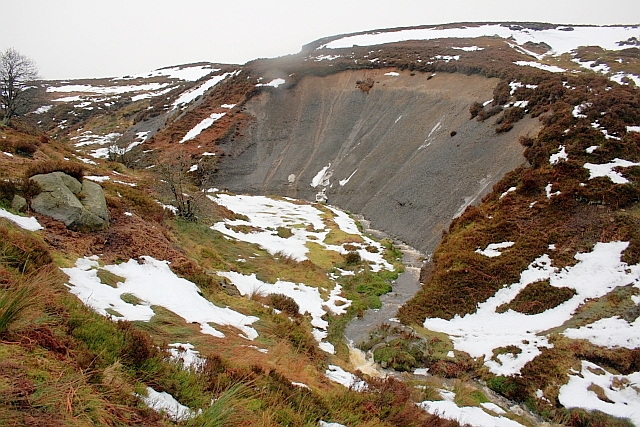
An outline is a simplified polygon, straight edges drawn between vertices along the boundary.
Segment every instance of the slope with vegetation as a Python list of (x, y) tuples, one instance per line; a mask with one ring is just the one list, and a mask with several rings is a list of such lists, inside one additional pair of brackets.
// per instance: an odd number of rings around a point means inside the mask
[[(484, 33), (485, 25), (454, 25), (360, 34), (357, 45), (340, 46), (348, 35), (312, 42), (300, 54), (238, 66), (204, 63), (158, 70), (148, 75), (98, 81), (42, 82), (39, 92), (44, 105), (0, 130), (0, 188), (2, 249), (0, 267), (0, 425), (328, 425), (456, 425), (440, 416), (477, 425), (533, 425), (545, 421), (575, 425), (623, 425), (615, 416), (638, 422), (634, 413), (619, 408), (633, 407), (638, 388), (637, 229), (640, 99), (635, 84), (640, 60), (633, 27), (621, 43), (552, 52), (539, 34), (590, 34), (591, 28), (532, 24), (487, 25), (499, 37)], [(380, 245), (363, 235), (345, 214), (321, 203), (327, 201), (374, 219), (374, 226), (430, 252), (442, 240), (420, 275), (425, 287), (363, 346), (384, 367), (416, 374), (382, 378), (341, 341), (348, 320), (380, 305), (380, 295), (393, 290), (399, 255), (388, 240)], [(34, 221), (19, 217), (15, 194), (29, 202), (40, 190), (29, 177), (54, 170), (101, 183), (109, 210), (110, 227), (87, 233), (70, 230), (56, 220), (31, 212), (43, 229), (18, 227)], [(215, 186), (239, 192), (281, 195), (270, 198), (235, 196)], [(514, 403), (523, 403), (534, 415), (518, 410)]]
[[(344, 232), (346, 215), (323, 207), (292, 204), (319, 214), (313, 225), (309, 224), (306, 232), (323, 239), (330, 250), (308, 239), (309, 259), (301, 262), (280, 253), (270, 254), (264, 247), (233, 239), (209, 227), (227, 218), (248, 221), (250, 217), (235, 213), (207, 198), (198, 199), (198, 220), (173, 215), (156, 200), (163, 197), (149, 172), (131, 170), (119, 163), (99, 161), (93, 166), (70, 160), (74, 150), (63, 143), (41, 140), (40, 131), (27, 129), (3, 128), (0, 135), (4, 141), (30, 143), (36, 148), (32, 154), (6, 151), (0, 159), (3, 173), (1, 232), (0, 345), (0, 421), (2, 425), (318, 425), (320, 421), (375, 425), (457, 425), (418, 409), (421, 394), (395, 379), (370, 379), (366, 390), (357, 391), (344, 387), (350, 383), (332, 381), (329, 373), (348, 366), (339, 330), (342, 320), (376, 304), (379, 286), (387, 286), (394, 273), (376, 268), (366, 260), (376, 256), (386, 268), (394, 268), (381, 258), (385, 249), (361, 236), (353, 224)], [(16, 193), (29, 199), (38, 189), (29, 187), (31, 174), (59, 169), (80, 179), (99, 179), (105, 192), (112, 222), (107, 230), (85, 233), (71, 231), (58, 221), (32, 212), (41, 226), (29, 231), (20, 227), (23, 217), (7, 211)], [(282, 281), (317, 292), (322, 300), (315, 309), (282, 291), (266, 292)], [(215, 273), (254, 274), (263, 287), (247, 293)], [(325, 314), (321, 305), (336, 282), (342, 283), (346, 298), (333, 299), (343, 314)], [(328, 337), (336, 346), (336, 357), (322, 350), (315, 332), (319, 321), (332, 324)], [(296, 238), (298, 225), (288, 223), (264, 234), (284, 240)], [(191, 323), (203, 304), (219, 316)], [(232, 311), (250, 321), (244, 326), (224, 320)], [(187, 301), (186, 313), (171, 302)], [(116, 293), (118, 300), (105, 300), (103, 295)], [(148, 311), (151, 316), (136, 319), (136, 313)], [(185, 183), (182, 191), (199, 192)], [(191, 297), (187, 289), (198, 289)], [(168, 299), (159, 298), (163, 289)]]

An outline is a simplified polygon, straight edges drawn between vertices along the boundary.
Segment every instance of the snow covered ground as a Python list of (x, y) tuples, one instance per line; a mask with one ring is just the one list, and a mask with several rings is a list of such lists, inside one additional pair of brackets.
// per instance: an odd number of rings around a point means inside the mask
[(46, 91), (52, 93), (92, 93), (104, 95), (111, 94), (122, 94), (132, 92), (142, 92), (155, 91), (167, 87), (170, 83), (147, 83), (139, 85), (109, 86), (93, 86), (85, 84), (81, 85), (75, 84), (77, 85), (52, 86), (47, 87)]
[[(220, 71), (220, 68), (214, 68), (210, 65), (198, 65), (194, 66), (178, 66), (158, 69), (148, 73), (144, 73), (132, 76), (133, 77), (123, 77), (122, 79), (149, 78), (162, 76), (174, 79), (178, 79), (188, 81), (195, 81), (213, 72)], [(119, 79), (113, 79), (116, 80), (121, 80)]]
[(627, 40), (632, 37), (640, 38), (640, 27), (595, 27), (573, 26), (568, 32), (567, 27), (559, 27), (554, 29), (540, 30), (520, 29), (514, 26), (510, 27), (496, 24), (444, 29), (431, 28), (423, 29), (408, 29), (390, 32), (368, 33), (340, 38), (320, 47), (332, 49), (343, 48), (349, 48), (355, 45), (366, 46), (410, 40), (429, 40), (443, 38), (473, 38), (485, 36), (489, 37), (498, 36), (504, 39), (512, 38), (519, 46), (529, 42), (537, 43), (544, 42), (551, 46), (552, 50), (549, 54), (558, 55), (569, 52), (581, 46), (597, 45), (610, 50), (620, 50), (629, 46), (619, 44), (618, 42)]
[(595, 364), (587, 361), (582, 361), (582, 370), (569, 376), (569, 382), (560, 388), (558, 399), (560, 403), (568, 408), (581, 408), (589, 410), (597, 410), (616, 417), (627, 418), (636, 426), (640, 426), (640, 395), (638, 391), (640, 387), (640, 371), (629, 375), (614, 375)]
[[(238, 329), (245, 338), (252, 340), (258, 336), (257, 331), (250, 325), (259, 319), (253, 316), (246, 316), (229, 308), (218, 307), (200, 295), (200, 291), (195, 284), (174, 274), (170, 269), (167, 262), (144, 256), (142, 265), (133, 259), (118, 265), (107, 265), (101, 268), (126, 279), (115, 287), (102, 283), (98, 275), (98, 257), (78, 258), (75, 267), (62, 269), (69, 277), (69, 291), (74, 294), (86, 305), (104, 316), (111, 315), (118, 319), (148, 321), (155, 315), (152, 306), (156, 305), (164, 307), (181, 317), (187, 322), (200, 324), (202, 333), (224, 338), (224, 334), (213, 327), (210, 323), (232, 326)], [(127, 302), (122, 298), (125, 293), (135, 297), (138, 301), (134, 303)]]
[[(423, 401), (417, 405), (431, 414), (436, 414), (443, 418), (457, 421), (462, 425), (469, 425), (475, 427), (522, 427), (522, 424), (512, 420), (503, 416), (506, 412), (497, 405), (486, 403), (482, 407), (476, 406), (458, 406), (454, 401), (455, 397), (455, 393), (447, 390), (438, 390), (443, 400), (431, 401)], [(493, 415), (484, 410), (486, 409), (498, 415)]]
[(173, 109), (178, 108), (182, 106), (187, 105), (196, 99), (201, 96), (208, 90), (216, 85), (228, 77), (234, 75), (238, 73), (238, 71), (230, 72), (215, 76), (212, 77), (208, 80), (200, 85), (185, 92), (179, 96), (173, 104)]
[(203, 131), (210, 127), (216, 121), (223, 117), (227, 113), (212, 113), (210, 116), (204, 119), (193, 128), (187, 132), (180, 142), (180, 144), (193, 139), (196, 137)]
[(332, 354), (336, 351), (331, 343), (323, 341), (327, 334), (328, 322), (321, 317), (330, 312), (337, 315), (345, 314), (347, 307), (351, 306), (351, 301), (340, 296), (341, 290), (340, 285), (336, 285), (327, 299), (323, 299), (318, 288), (311, 287), (304, 284), (278, 280), (273, 284), (266, 283), (256, 278), (255, 274), (245, 275), (235, 272), (219, 272), (218, 275), (228, 278), (236, 287), (242, 295), (251, 295), (255, 294), (266, 295), (277, 293), (286, 295), (294, 299), (298, 305), (300, 314), (308, 313), (312, 316), (311, 325), (315, 328), (313, 334), (322, 350)]
[(623, 159), (616, 158), (607, 164), (599, 164), (585, 163), (584, 167), (589, 170), (590, 174), (589, 180), (598, 177), (608, 177), (613, 183), (620, 184), (625, 184), (629, 182), (620, 172), (614, 171), (615, 168), (623, 168), (635, 166), (640, 166), (640, 163), (631, 162)]
[(259, 87), (261, 86), (265, 86), (277, 88), (278, 87), (286, 82), (284, 79), (280, 78), (277, 78), (272, 80), (268, 83), (263, 84), (261, 83), (255, 85)]
[[(383, 258), (384, 248), (377, 242), (360, 233), (354, 221), (338, 209), (328, 208), (329, 212), (324, 212), (314, 205), (301, 204), (292, 199), (274, 199), (262, 196), (234, 195), (220, 194), (216, 196), (207, 196), (213, 201), (235, 212), (246, 216), (249, 220), (228, 220), (214, 224), (212, 228), (230, 237), (246, 242), (258, 244), (273, 255), (279, 252), (298, 261), (306, 260), (310, 250), (307, 244), (312, 242), (322, 245), (325, 249), (344, 254), (350, 252), (341, 245), (333, 245), (324, 242), (331, 229), (324, 222), (332, 217), (341, 231), (352, 235), (357, 239), (361, 239), (363, 243), (349, 243), (357, 248), (357, 252), (363, 260), (369, 262), (372, 271), (391, 270), (395, 268)], [(277, 227), (287, 227), (293, 234), (289, 237), (279, 237), (277, 231)], [(246, 226), (251, 230), (247, 232), (238, 231), (240, 226)]]
[[(246, 242), (258, 244), (273, 255), (280, 253), (299, 261), (306, 260), (310, 249), (307, 245), (312, 242), (343, 255), (349, 252), (344, 246), (325, 243), (325, 239), (333, 226), (363, 243), (350, 242), (351, 248), (355, 247), (362, 260), (368, 262), (372, 271), (391, 270), (395, 268), (383, 258), (384, 248), (377, 242), (361, 234), (356, 224), (346, 213), (331, 207), (326, 207), (324, 211), (315, 206), (290, 199), (275, 199), (259, 196), (217, 194), (208, 197), (215, 202), (226, 207), (236, 213), (246, 216), (248, 220), (235, 220), (216, 223), (211, 227), (230, 237)], [(274, 283), (266, 283), (256, 278), (255, 274), (245, 275), (235, 272), (219, 272), (218, 274), (229, 279), (243, 295), (259, 294), (266, 295), (276, 293), (284, 294), (292, 298), (298, 303), (301, 314), (307, 313), (311, 314), (314, 337), (318, 340), (320, 348), (329, 353), (334, 353), (333, 344), (323, 341), (327, 334), (328, 322), (321, 317), (329, 312), (337, 315), (344, 314), (351, 302), (340, 296), (341, 286), (336, 284), (334, 288), (321, 290), (304, 284), (278, 280)], [(278, 227), (287, 227), (293, 235), (287, 237), (278, 236)], [(341, 275), (354, 274), (350, 271), (335, 270)], [(336, 224), (330, 226), (326, 224), (331, 221)], [(321, 294), (328, 294), (324, 299)]]
[(157, 412), (164, 413), (173, 420), (177, 422), (185, 421), (198, 415), (202, 411), (195, 411), (179, 403), (172, 395), (165, 392), (158, 392), (150, 387), (146, 387), (146, 395), (135, 395), (139, 398), (149, 407)]
[(359, 378), (353, 374), (347, 371), (336, 365), (329, 365), (325, 373), (326, 377), (333, 381), (343, 385), (356, 391), (365, 391), (367, 388), (367, 383)]
[(505, 249), (510, 247), (514, 245), (514, 242), (503, 242), (499, 243), (493, 243), (488, 245), (484, 250), (478, 249), (475, 252), (488, 257), (496, 257), (501, 255), (500, 249)]
[(181, 364), (185, 369), (199, 370), (204, 366), (206, 359), (201, 356), (200, 355), (199, 351), (195, 350), (193, 345), (189, 343), (181, 343), (173, 343), (168, 345), (172, 360)]
[[(485, 356), (485, 365), (496, 375), (517, 375), (523, 366), (541, 353), (540, 348), (553, 346), (542, 332), (558, 327), (571, 318), (576, 309), (587, 300), (602, 297), (617, 287), (629, 285), (640, 287), (640, 265), (628, 265), (621, 261), (621, 254), (628, 247), (628, 242), (596, 243), (591, 252), (575, 254), (578, 264), (561, 269), (553, 267), (551, 257), (546, 254), (539, 257), (522, 272), (519, 283), (507, 284), (488, 300), (479, 304), (476, 312), (448, 320), (436, 318), (426, 318), (424, 328), (448, 334), (451, 338), (455, 349), (466, 352), (474, 358)], [(549, 280), (550, 285), (556, 287), (567, 287), (575, 290), (576, 294), (565, 302), (540, 314), (528, 315), (511, 310), (501, 313), (495, 312), (498, 307), (513, 300), (526, 285), (543, 280)], [(614, 322), (621, 332), (619, 338), (612, 342), (617, 345), (627, 343), (628, 335), (636, 331), (637, 326), (620, 319)], [(610, 325), (597, 324), (591, 327), (589, 333), (581, 332), (582, 336), (597, 343), (600, 338), (596, 338), (598, 329), (608, 334), (614, 332)], [(517, 353), (502, 353), (494, 357), (494, 350), (508, 346), (518, 347)]]

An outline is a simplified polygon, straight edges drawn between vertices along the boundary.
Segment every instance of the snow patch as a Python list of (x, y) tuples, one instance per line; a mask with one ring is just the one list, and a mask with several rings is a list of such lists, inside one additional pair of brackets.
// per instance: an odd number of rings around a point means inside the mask
[(280, 78), (277, 78), (272, 80), (268, 83), (264, 84), (258, 84), (255, 86), (267, 86), (276, 88), (285, 83), (286, 82), (284, 79)]
[(195, 350), (193, 345), (189, 343), (181, 343), (173, 343), (168, 345), (171, 358), (174, 361), (181, 364), (186, 369), (199, 370), (204, 366), (206, 359), (200, 356), (199, 352)]
[(568, 158), (564, 145), (560, 145), (558, 153), (554, 154), (551, 155), (549, 159), (549, 163), (553, 165), (554, 165), (560, 162), (560, 160), (565, 160), (565, 162)]
[(504, 197), (510, 193), (515, 192), (517, 188), (515, 187), (511, 187), (504, 192), (503, 192), (499, 198), (500, 199), (504, 198)]
[[(199, 288), (191, 282), (175, 275), (170, 269), (167, 261), (161, 261), (149, 256), (142, 256), (142, 265), (133, 259), (118, 265), (105, 265), (104, 269), (125, 279), (124, 283), (118, 283), (115, 288), (101, 282), (97, 274), (99, 264), (95, 259), (79, 258), (76, 262), (76, 266), (71, 268), (62, 268), (63, 272), (69, 276), (69, 290), (85, 304), (103, 316), (113, 316), (123, 320), (138, 321), (149, 321), (155, 314), (150, 306), (157, 305), (165, 307), (190, 323), (194, 322), (200, 324), (202, 333), (221, 338), (225, 335), (212, 327), (209, 323), (232, 326), (242, 331), (248, 339), (254, 340), (259, 334), (250, 325), (259, 319), (257, 317), (244, 315), (228, 308), (220, 308), (201, 296)], [(138, 304), (127, 303), (122, 298), (122, 294), (131, 294), (141, 300)], [(114, 312), (121, 316), (114, 316)]]
[[(580, 373), (569, 376), (569, 382), (560, 388), (558, 399), (561, 404), (567, 408), (582, 408), (588, 410), (597, 410), (616, 417), (629, 419), (635, 426), (640, 426), (640, 396), (639, 392), (640, 384), (640, 372), (627, 375), (614, 375), (596, 364), (586, 361), (582, 361), (582, 369)], [(591, 390), (594, 385), (601, 390), (608, 401), (601, 400), (596, 392)]]
[(339, 185), (342, 186), (346, 185), (355, 174), (356, 173), (358, 169), (356, 169), (347, 179), (341, 180), (339, 181)]
[(146, 396), (136, 394), (136, 397), (140, 398), (148, 407), (159, 413), (165, 413), (168, 417), (177, 422), (185, 421), (198, 415), (201, 411), (194, 411), (178, 402), (173, 396), (165, 392), (158, 392), (150, 387), (146, 387)]
[(346, 308), (351, 305), (351, 301), (341, 296), (341, 286), (337, 284), (326, 301), (322, 298), (318, 289), (301, 283), (297, 284), (292, 282), (278, 280), (273, 285), (257, 279), (256, 274), (246, 275), (235, 272), (218, 272), (217, 274), (230, 280), (242, 295), (269, 295), (274, 293), (287, 295), (296, 301), (299, 307), (299, 313), (303, 315), (307, 313), (311, 315), (311, 324), (315, 329), (314, 334), (322, 349), (332, 354), (334, 353), (333, 347), (330, 343), (321, 341), (326, 337), (328, 324), (322, 317), (329, 312), (337, 315), (346, 314)]
[(510, 247), (514, 245), (514, 242), (507, 241), (509, 242), (495, 243), (490, 244), (483, 250), (477, 248), (475, 252), (488, 257), (496, 257), (501, 255), (500, 249), (505, 249)]
[[(329, 250), (344, 254), (348, 252), (342, 245), (331, 245), (323, 242), (329, 231), (323, 220), (326, 213), (311, 205), (294, 203), (292, 199), (273, 199), (262, 196), (255, 196), (218, 194), (217, 197), (207, 196), (213, 201), (235, 212), (246, 216), (249, 220), (228, 220), (214, 224), (211, 228), (237, 240), (258, 244), (273, 255), (279, 252), (298, 261), (306, 260), (309, 250), (305, 245), (310, 242), (314, 242)], [(384, 248), (377, 242), (360, 233), (354, 221), (338, 209), (325, 207), (334, 213), (334, 220), (340, 229), (348, 233), (358, 235), (365, 243), (350, 243), (358, 247), (357, 251), (361, 258), (369, 263), (372, 271), (376, 272), (382, 269), (393, 271), (394, 267), (383, 259)], [(287, 227), (293, 232), (289, 238), (280, 237), (275, 230), (279, 227)], [(250, 231), (244, 232), (233, 230), (238, 226), (246, 226)], [(366, 250), (368, 246), (376, 247), (377, 254)]]
[(22, 228), (31, 231), (37, 231), (43, 229), (35, 217), (25, 217), (13, 214), (9, 212), (2, 208), (0, 208), (0, 218), (4, 218), (9, 220), (17, 225)]
[[(626, 286), (640, 280), (640, 264), (629, 265), (621, 261), (621, 254), (628, 246), (628, 242), (596, 243), (591, 252), (575, 254), (577, 264), (560, 270), (552, 265), (552, 259), (546, 254), (537, 258), (521, 274), (519, 282), (506, 285), (486, 301), (479, 304), (476, 312), (448, 320), (436, 318), (427, 318), (424, 322), (424, 327), (430, 330), (449, 334), (456, 350), (467, 352), (472, 358), (485, 357), (485, 364), (495, 375), (509, 375), (518, 374), (523, 366), (540, 354), (540, 348), (552, 346), (547, 336), (539, 333), (559, 326), (572, 317), (575, 310), (588, 299), (600, 298), (619, 286)], [(495, 312), (498, 307), (512, 301), (528, 284), (548, 279), (551, 286), (572, 288), (577, 292), (572, 298), (557, 306), (539, 314), (529, 315), (509, 310), (502, 313)], [(504, 353), (494, 356), (494, 349), (512, 346), (519, 347), (519, 353)]]
[(584, 167), (588, 169), (590, 173), (589, 180), (598, 177), (608, 177), (613, 183), (620, 184), (625, 184), (629, 182), (622, 174), (613, 170), (618, 167), (625, 167), (640, 166), (640, 163), (631, 162), (623, 159), (616, 158), (612, 161), (605, 164), (597, 164), (585, 163)]
[(172, 105), (172, 108), (175, 109), (183, 105), (189, 104), (194, 100), (201, 96), (208, 90), (216, 85), (228, 77), (236, 75), (238, 71), (233, 72), (225, 73), (221, 75), (214, 76), (208, 80), (197, 87), (189, 90), (183, 93), (176, 99)]
[(326, 377), (332, 381), (339, 383), (348, 388), (352, 389), (356, 391), (365, 391), (368, 387), (366, 382), (360, 379), (353, 374), (344, 370), (340, 367), (336, 365), (329, 365), (327, 370), (325, 372)]
[(193, 128), (185, 134), (185, 136), (181, 139), (180, 144), (185, 142), (193, 139), (199, 135), (203, 131), (210, 127), (216, 121), (223, 117), (227, 113), (212, 113), (210, 116), (204, 119)]
[(515, 65), (524, 66), (528, 66), (540, 69), (546, 71), (554, 73), (564, 72), (567, 70), (560, 67), (551, 65), (543, 64), (533, 61), (515, 61), (514, 63)]

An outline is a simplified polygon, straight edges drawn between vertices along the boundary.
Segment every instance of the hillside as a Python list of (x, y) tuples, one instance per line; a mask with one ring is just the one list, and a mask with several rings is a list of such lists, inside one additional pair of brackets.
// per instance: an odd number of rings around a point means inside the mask
[[(595, 27), (526, 23), (488, 23), (393, 29), (330, 37), (307, 44), (298, 54), (239, 65), (203, 63), (169, 67), (139, 76), (75, 81), (40, 82), (37, 109), (0, 130), (0, 186), (2, 249), (0, 261), (0, 425), (455, 425), (459, 422), (474, 425), (640, 425), (639, 261), (640, 69), (640, 27)], [(101, 184), (110, 225), (93, 231), (71, 226), (34, 211), (39, 189), (29, 177), (55, 171)], [(357, 335), (369, 338), (349, 345), (342, 337), (346, 327), (356, 316), (368, 325)], [(403, 242), (421, 252), (420, 267), (401, 264)], [(374, 239), (349, 214), (357, 215), (390, 238)], [(395, 316), (383, 304), (403, 304)], [(26, 210), (15, 203), (15, 195), (26, 197)]]

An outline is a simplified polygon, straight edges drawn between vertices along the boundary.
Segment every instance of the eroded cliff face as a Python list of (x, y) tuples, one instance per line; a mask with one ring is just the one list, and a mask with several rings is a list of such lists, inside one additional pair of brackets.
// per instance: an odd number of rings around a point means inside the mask
[[(493, 118), (483, 122), (469, 119), (469, 106), (475, 101), (489, 101), (498, 80), (472, 75), (440, 73), (432, 77), (427, 74), (396, 73), (392, 70), (343, 71), (324, 77), (303, 77), (295, 87), (270, 89), (250, 100), (244, 108), (255, 118), (238, 139), (221, 142), (220, 146), (228, 156), (220, 165), (217, 185), (237, 193), (275, 194), (311, 200), (321, 200), (366, 217), (377, 228), (425, 252), (432, 252), (452, 219), (463, 212), (467, 205), (477, 203), (505, 173), (524, 163), (523, 148), (518, 142), (520, 135), (535, 134), (539, 127), (537, 119), (525, 118), (508, 133), (496, 134)], [(358, 88), (357, 83), (371, 78), (374, 84), (368, 93)]]

